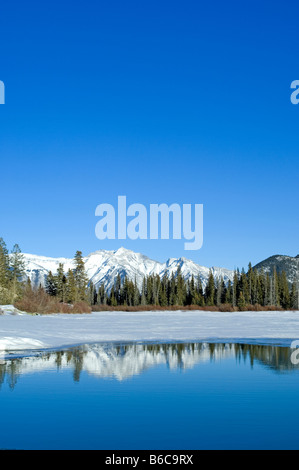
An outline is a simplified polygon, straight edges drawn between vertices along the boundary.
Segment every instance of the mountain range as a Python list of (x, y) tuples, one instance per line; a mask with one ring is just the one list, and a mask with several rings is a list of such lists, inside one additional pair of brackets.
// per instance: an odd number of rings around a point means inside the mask
[[(140, 289), (145, 275), (158, 274), (161, 278), (166, 274), (170, 276), (175, 273), (180, 265), (182, 275), (186, 281), (193, 275), (195, 279), (200, 278), (204, 289), (206, 287), (210, 270), (216, 279), (222, 276), (226, 286), (228, 281), (233, 279), (234, 271), (220, 267), (207, 267), (199, 265), (193, 261), (183, 257), (179, 258), (170, 258), (164, 263), (153, 260), (142, 254), (121, 247), (115, 251), (101, 250), (94, 252), (83, 258), (88, 279), (98, 288), (103, 283), (108, 293), (115, 282), (115, 278), (119, 274), (123, 280), (125, 276), (134, 281), (135, 279)], [(23, 254), (25, 265), (25, 270), (26, 276), (30, 279), (33, 286), (45, 285), (46, 277), (50, 271), (55, 274), (60, 263), (63, 263), (65, 273), (70, 269), (74, 269), (74, 263), (73, 259), (67, 258), (54, 258), (37, 255), (27, 254)], [(278, 272), (284, 270), (290, 283), (295, 280), (299, 281), (299, 255), (295, 257), (280, 255), (274, 255), (255, 265), (253, 268), (259, 270), (263, 268), (265, 272), (273, 272), (274, 266)]]
[[(135, 279), (139, 288), (141, 288), (144, 276), (153, 274), (157, 274), (162, 277), (166, 274), (170, 275), (176, 272), (180, 265), (182, 274), (185, 280), (189, 279), (194, 275), (195, 280), (199, 276), (204, 287), (206, 286), (210, 270), (211, 270), (216, 280), (221, 275), (226, 285), (233, 277), (233, 271), (224, 268), (216, 267), (210, 268), (198, 265), (191, 260), (184, 258), (170, 258), (164, 263), (153, 260), (142, 254), (123, 248), (113, 251), (101, 250), (94, 252), (83, 258), (88, 279), (98, 288), (103, 283), (108, 293), (115, 282), (115, 278), (119, 274), (123, 280), (125, 276), (134, 281)], [(33, 286), (45, 285), (45, 281), (47, 276), (50, 271), (55, 274), (60, 263), (63, 263), (65, 273), (70, 269), (74, 269), (74, 263), (73, 259), (65, 258), (54, 258), (29, 254), (23, 254), (25, 265), (25, 270), (26, 276), (30, 279)]]

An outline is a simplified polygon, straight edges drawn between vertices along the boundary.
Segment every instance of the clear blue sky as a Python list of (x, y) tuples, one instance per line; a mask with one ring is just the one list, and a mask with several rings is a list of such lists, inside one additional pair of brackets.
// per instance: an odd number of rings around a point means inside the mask
[[(299, 78), (299, 3), (294, 1), (142, 1), (65, 1), (12, 1), (2, 0), (0, 19), (0, 78), (6, 85), (6, 104), (0, 106), (0, 146), (1, 172), (0, 195), (0, 234), (11, 248), (16, 241), (23, 251), (50, 256), (73, 256), (77, 248), (87, 254), (98, 249), (115, 249), (122, 245), (158, 260), (184, 256), (206, 266), (243, 267), (277, 253), (295, 256), (299, 253), (298, 237), (299, 107), (290, 103), (290, 83)], [(117, 195), (126, 195), (129, 203), (204, 203), (204, 244), (200, 251), (184, 251), (184, 240), (99, 241), (95, 236), (95, 207), (101, 203), (116, 204)]]

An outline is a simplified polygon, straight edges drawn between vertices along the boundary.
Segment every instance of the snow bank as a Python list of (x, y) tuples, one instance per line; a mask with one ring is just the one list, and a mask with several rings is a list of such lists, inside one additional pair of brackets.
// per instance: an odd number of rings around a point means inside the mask
[(0, 351), (15, 350), (41, 349), (43, 349), (47, 348), (47, 345), (38, 340), (30, 338), (20, 337), (2, 337), (4, 338), (0, 338)]
[(122, 342), (135, 341), (210, 341), (217, 342), (228, 341), (235, 342), (239, 341), (251, 343), (290, 345), (291, 340), (299, 338), (299, 312), (224, 312), (180, 311), (153, 312), (95, 312), (91, 314), (58, 314), (34, 316), (23, 314), (0, 316), (0, 351), (5, 351), (54, 348), (90, 343), (118, 341)]
[(26, 313), (19, 310), (15, 307), (12, 305), (0, 305), (0, 311), (1, 315), (21, 315), (26, 314)]

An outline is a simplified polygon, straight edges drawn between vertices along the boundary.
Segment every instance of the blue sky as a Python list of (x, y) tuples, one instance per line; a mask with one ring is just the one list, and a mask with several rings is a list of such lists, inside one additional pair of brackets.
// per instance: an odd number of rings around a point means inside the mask
[[(290, 104), (291, 82), (299, 78), (298, 2), (252, 1), (126, 1), (2, 1), (1, 5), (0, 28), (0, 78), (6, 86), (6, 104), (0, 106), (0, 234), (11, 248), (16, 241), (23, 251), (50, 256), (73, 256), (77, 248), (87, 254), (98, 249), (114, 249), (124, 246), (159, 260), (184, 256), (206, 266), (243, 267), (277, 253), (295, 256), (298, 252), (299, 105)], [(184, 240), (98, 240), (95, 235), (95, 207), (102, 202), (116, 205), (118, 195), (126, 195), (128, 203), (141, 203), (148, 207), (150, 203), (204, 203), (204, 245), (199, 251), (184, 251)]]

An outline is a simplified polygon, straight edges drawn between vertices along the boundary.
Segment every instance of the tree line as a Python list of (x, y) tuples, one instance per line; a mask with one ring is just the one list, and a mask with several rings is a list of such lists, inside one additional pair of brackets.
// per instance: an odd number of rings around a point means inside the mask
[(236, 270), (232, 280), (226, 284), (222, 276), (215, 278), (211, 269), (205, 289), (199, 275), (196, 279), (193, 275), (185, 281), (180, 268), (169, 276), (150, 275), (144, 277), (141, 289), (138, 288), (136, 279), (133, 283), (126, 275), (122, 281), (119, 274), (110, 292), (106, 291), (103, 283), (97, 291), (90, 284), (91, 293), (90, 298), (94, 304), (116, 306), (136, 306), (155, 305), (163, 307), (176, 306), (220, 307), (222, 305), (228, 305), (243, 311), (249, 306), (258, 305), (264, 307), (279, 307), (283, 309), (298, 309), (298, 287), (295, 282), (290, 286), (284, 271), (279, 273), (274, 269), (272, 274), (252, 269), (251, 263), (249, 263), (248, 272)]
[[(214, 277), (211, 270), (205, 287), (204, 288), (200, 276), (184, 279), (180, 266), (176, 272), (162, 277), (157, 274), (148, 275), (143, 278), (141, 286), (137, 284), (137, 280), (130, 279), (126, 276), (122, 277), (118, 274), (111, 289), (106, 289), (103, 282), (97, 289), (86, 274), (82, 252), (77, 250), (74, 257), (74, 268), (65, 272), (63, 264), (59, 264), (58, 269), (56, 273), (49, 272), (46, 278), (44, 287), (40, 285), (37, 290), (45, 303), (46, 297), (54, 299), (61, 304), (71, 304), (83, 302), (92, 307), (99, 306), (126, 306), (130, 307), (155, 306), (163, 307), (180, 306), (216, 307), (229, 306), (233, 309), (246, 310), (251, 306), (274, 307), (285, 309), (299, 309), (299, 297), (298, 286), (295, 281), (290, 285), (285, 272), (278, 272), (274, 269), (272, 273), (254, 270), (249, 262), (248, 272), (236, 270), (232, 279), (225, 283), (223, 277)], [(14, 246), (10, 254), (2, 238), (0, 238), (0, 304), (13, 303), (23, 298), (32, 296), (34, 291), (29, 280), (26, 276), (24, 258), (18, 245)]]
[(77, 252), (75, 259), (75, 269), (65, 274), (61, 263), (55, 275), (50, 272), (47, 279), (45, 289), (49, 295), (58, 297), (61, 302), (72, 302), (76, 300), (84, 300), (92, 306), (105, 305), (113, 307), (120, 306), (127, 306), (131, 307), (152, 305), (161, 307), (180, 306), (219, 307), (224, 304), (243, 311), (249, 306), (258, 305), (262, 307), (279, 307), (283, 309), (293, 309), (298, 308), (298, 288), (295, 282), (290, 286), (285, 272), (278, 273), (274, 268), (272, 275), (268, 272), (254, 270), (249, 262), (248, 272), (236, 270), (232, 279), (226, 284), (222, 276), (215, 278), (211, 269), (205, 289), (199, 275), (196, 279), (193, 275), (185, 281), (180, 267), (170, 276), (166, 275), (162, 277), (157, 274), (149, 275), (143, 278), (141, 287), (134, 281), (126, 276), (122, 277), (118, 274), (111, 289), (106, 289), (103, 282), (97, 289), (86, 277), (81, 252)]

